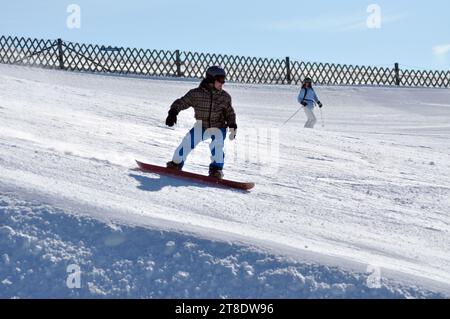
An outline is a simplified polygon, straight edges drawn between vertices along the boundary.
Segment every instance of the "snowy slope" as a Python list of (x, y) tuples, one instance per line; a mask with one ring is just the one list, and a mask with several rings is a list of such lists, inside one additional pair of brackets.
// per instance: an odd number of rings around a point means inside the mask
[[(322, 87), (317, 90), (324, 104), (325, 127), (310, 131), (302, 128), (305, 115), (301, 113), (285, 126), (280, 125), (296, 110), (297, 87), (226, 84), (238, 115), (238, 138), (236, 143), (227, 142), (226, 177), (254, 181), (257, 187), (250, 193), (208, 187), (198, 184), (135, 171), (134, 158), (161, 165), (171, 158), (172, 152), (193, 122), (193, 111), (182, 112), (175, 130), (163, 126), (169, 104), (198, 82), (156, 79), (152, 80), (61, 72), (0, 65), (0, 168), (1, 184), (0, 247), (5, 247), (0, 270), (0, 283), (10, 290), (0, 290), (4, 296), (21, 295), (13, 280), (19, 281), (26, 291), (22, 296), (40, 295), (26, 285), (26, 277), (13, 269), (38, 267), (41, 255), (19, 240), (29, 237), (49, 255), (55, 257), (51, 242), (62, 247), (64, 258), (55, 261), (57, 278), (65, 274), (65, 265), (70, 260), (85, 265), (91, 277), (86, 292), (70, 292), (52, 284), (42, 296), (76, 295), (147, 296), (180, 296), (171, 291), (167, 279), (177, 275), (194, 282), (183, 284), (183, 296), (237, 296), (245, 284), (245, 273), (234, 273), (235, 284), (220, 292), (211, 287), (232, 281), (222, 280), (216, 266), (210, 269), (214, 279), (206, 280), (210, 293), (195, 293), (195, 273), (198, 251), (209, 251), (211, 260), (223, 261), (226, 257), (213, 249), (209, 240), (219, 240), (218, 247), (238, 243), (227, 248), (236, 264), (256, 268), (251, 263), (262, 265), (253, 278), (247, 296), (351, 296), (420, 297), (432, 292), (450, 294), (450, 91), (433, 89)], [(191, 271), (183, 271), (174, 257), (177, 253), (148, 258), (171, 241), (179, 247), (190, 241), (201, 247), (194, 256), (181, 258)], [(128, 277), (128, 286), (113, 276), (108, 276), (109, 284), (95, 282), (96, 257), (104, 261), (136, 262), (125, 271), (111, 267), (106, 271)], [(146, 273), (139, 271), (138, 259), (173, 265), (157, 279), (151, 279), (154, 288), (138, 288)], [(204, 142), (190, 157), (185, 169), (205, 174), (209, 160), (208, 147)], [(93, 233), (108, 237), (109, 227), (122, 229), (117, 249), (102, 258), (102, 241), (96, 242)], [(386, 282), (381, 290), (368, 293), (364, 273), (377, 266)], [(300, 278), (312, 277), (310, 282), (327, 284), (329, 289), (304, 288), (285, 291), (285, 285)], [(268, 131), (274, 138), (279, 152), (263, 153)], [(278, 286), (262, 275), (265, 271), (279, 274)], [(250, 246), (258, 250), (258, 257), (241, 251)], [(351, 285), (351, 289), (332, 290), (335, 283)], [(273, 252), (290, 260), (273, 262)], [(140, 237), (142, 249), (131, 250)], [(257, 134), (256, 145), (248, 143)], [(165, 289), (157, 285), (166, 282)]]

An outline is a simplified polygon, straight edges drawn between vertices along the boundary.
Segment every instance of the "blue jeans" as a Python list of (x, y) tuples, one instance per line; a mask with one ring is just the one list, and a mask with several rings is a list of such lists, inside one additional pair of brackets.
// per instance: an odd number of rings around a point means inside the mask
[(226, 128), (216, 128), (206, 129), (198, 126), (194, 126), (186, 135), (183, 139), (181, 143), (175, 151), (173, 157), (174, 162), (183, 166), (190, 152), (201, 142), (211, 138), (210, 148), (211, 156), (211, 161), (210, 168), (213, 168), (222, 170), (224, 166), (224, 151), (223, 151), (226, 134)]

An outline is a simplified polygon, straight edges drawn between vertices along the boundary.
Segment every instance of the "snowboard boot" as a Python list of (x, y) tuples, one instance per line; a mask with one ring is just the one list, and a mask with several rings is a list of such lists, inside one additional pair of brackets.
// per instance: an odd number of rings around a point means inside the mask
[(167, 168), (176, 170), (180, 171), (182, 170), (182, 166), (184, 165), (180, 164), (182, 163), (178, 164), (173, 161), (169, 161), (171, 162), (167, 162), (166, 166)]
[(221, 179), (222, 179), (224, 175), (221, 169), (213, 167), (210, 167), (209, 170), (209, 176), (214, 178)]

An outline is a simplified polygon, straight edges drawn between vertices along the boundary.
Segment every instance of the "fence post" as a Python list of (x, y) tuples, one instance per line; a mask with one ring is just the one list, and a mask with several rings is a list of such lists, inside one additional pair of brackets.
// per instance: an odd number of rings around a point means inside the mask
[(291, 73), (290, 58), (288, 57), (287, 56), (285, 60), (286, 70), (286, 79), (288, 84), (291, 84), (292, 82)]
[(175, 51), (176, 55), (176, 63), (175, 61), (177, 70), (176, 76), (178, 77), (182, 77), (181, 66), (181, 57), (180, 50), (177, 50)]
[(64, 68), (64, 60), (62, 44), (62, 39), (58, 39), (57, 41), (58, 53), (59, 67), (62, 71)]
[(400, 72), (399, 63), (395, 63), (395, 84), (398, 86), (400, 86), (401, 82), (400, 76)]

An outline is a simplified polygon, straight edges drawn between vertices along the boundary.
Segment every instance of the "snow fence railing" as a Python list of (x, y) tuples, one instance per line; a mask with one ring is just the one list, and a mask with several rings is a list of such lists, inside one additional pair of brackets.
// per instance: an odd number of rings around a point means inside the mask
[(275, 59), (229, 55), (202, 53), (176, 50), (172, 51), (116, 47), (68, 42), (61, 39), (53, 40), (0, 36), (0, 63), (25, 65), (74, 71), (103, 72), (116, 74), (171, 77), (202, 78), (206, 68), (211, 65), (220, 65), (226, 69), (228, 74), (228, 80), (236, 82), (260, 84), (299, 84), (305, 76), (312, 77), (317, 85), (370, 85), (449, 88), (450, 84), (450, 71), (434, 71), (401, 69), (397, 62), (393, 67), (357, 66), (352, 65), (293, 61), (288, 57), (284, 59)]

